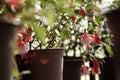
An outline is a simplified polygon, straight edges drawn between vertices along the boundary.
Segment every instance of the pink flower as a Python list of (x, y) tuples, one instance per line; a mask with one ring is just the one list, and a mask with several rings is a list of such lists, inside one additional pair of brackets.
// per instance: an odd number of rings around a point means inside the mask
[(23, 46), (18, 46), (19, 53), (24, 54), (22, 53), (27, 53), (29, 50), (29, 46), (25, 45), (21, 45)]
[(84, 31), (84, 34), (81, 38), (81, 42), (86, 45), (88, 45), (86, 46), (90, 45), (91, 41), (91, 36), (86, 33), (86, 31)]
[(30, 37), (32, 33), (32, 30), (29, 28), (25, 31), (21, 29), (20, 30), (19, 32), (20, 36), (18, 34), (17, 45), (18, 43), (18, 48), (20, 53), (27, 53), (29, 50), (29, 46), (26, 45), (30, 42), (31, 37), (30, 39)]
[(83, 65), (80, 69), (81, 76), (82, 75), (89, 75), (91, 71), (90, 67)]
[(101, 40), (97, 33), (95, 33), (95, 35), (93, 37), (93, 42), (97, 44), (100, 44), (101, 42)]

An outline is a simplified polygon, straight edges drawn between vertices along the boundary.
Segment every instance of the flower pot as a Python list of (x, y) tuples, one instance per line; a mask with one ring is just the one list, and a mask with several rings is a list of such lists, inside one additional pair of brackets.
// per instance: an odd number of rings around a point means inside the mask
[(115, 74), (114, 69), (113, 58), (107, 58), (106, 57), (105, 62), (101, 67), (101, 74), (99, 76), (100, 79), (98, 80), (115, 80), (115, 76), (114, 72)]
[(18, 27), (12, 24), (5, 22), (1, 22), (0, 20), (0, 80), (10, 80), (11, 72), (12, 61), (13, 51), (12, 46), (13, 48), (13, 44), (17, 30)]
[(63, 63), (63, 59), (64, 49), (48, 49), (46, 50), (32, 50), (27, 53), (26, 53), (22, 55), (18, 55), (17, 54), (16, 59), (18, 66), (20, 72), (27, 70), (28, 70), (32, 73), (28, 74), (22, 76), (22, 80), (62, 80)]
[(78, 59), (70, 57), (64, 57), (64, 61), (63, 72), (63, 80), (80, 80), (80, 68), (82, 64), (82, 60), (80, 59)]

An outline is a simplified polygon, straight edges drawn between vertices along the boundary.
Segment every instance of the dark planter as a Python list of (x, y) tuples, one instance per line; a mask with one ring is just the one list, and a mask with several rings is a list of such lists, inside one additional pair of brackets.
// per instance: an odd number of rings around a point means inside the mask
[(25, 70), (30, 70), (31, 72), (31, 74), (26, 75), (22, 76), (22, 80), (62, 80), (63, 64), (63, 59), (64, 49), (47, 49), (45, 50), (32, 50), (27, 53), (22, 55), (18, 55), (17, 54), (16, 59), (18, 66), (20, 72), (21, 72)]
[(80, 68), (82, 64), (82, 60), (78, 58), (77, 60), (77, 58), (69, 57), (64, 57), (64, 61), (63, 74), (63, 80), (80, 80)]
[(106, 58), (105, 61), (105, 63), (101, 65), (101, 74), (99, 76), (100, 79), (98, 80), (115, 80), (115, 75), (114, 72), (115, 74), (114, 67), (114, 63), (113, 65), (114, 61), (113, 63), (113, 58)]
[(0, 80), (10, 80), (11, 72), (12, 63), (13, 49), (12, 50), (13, 44), (17, 30), (18, 27), (12, 24), (4, 22), (1, 22), (1, 19), (0, 22)]

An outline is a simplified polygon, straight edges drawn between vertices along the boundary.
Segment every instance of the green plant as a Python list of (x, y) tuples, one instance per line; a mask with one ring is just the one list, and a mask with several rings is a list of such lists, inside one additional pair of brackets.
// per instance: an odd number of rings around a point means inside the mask
[(113, 56), (113, 53), (111, 49), (111, 44), (112, 46), (111, 39), (111, 34), (107, 28), (103, 26), (104, 24), (104, 18), (101, 14), (100, 8), (97, 5), (97, 3), (101, 3), (102, 0), (53, 0), (40, 0), (42, 1), (36, 0), (11, 0), (7, 0), (7, 2), (2, 2), (6, 4), (2, 6), (1, 11), (1, 15), (7, 17), (7, 19), (5, 18), (7, 20), (9, 16), (10, 20), (9, 19), (8, 22), (12, 20), (17, 17), (17, 19), (19, 19), (23, 25), (21, 26), (24, 26), (22, 30), (19, 31), (20, 35), (18, 37), (18, 47), (19, 51), (21, 49), (25, 51), (24, 53), (29, 50), (29, 46), (31, 50), (36, 49), (43, 49), (54, 48), (63, 47), (67, 50), (65, 55), (69, 55), (69, 53), (74, 54), (71, 56), (75, 57), (79, 57), (82, 58), (85, 62), (91, 60), (89, 61), (93, 61), (93, 63), (97, 62), (97, 64), (92, 67), (97, 66), (97, 68), (99, 68), (98, 63), (99, 63), (103, 60), (105, 56), (102, 57), (102, 58), (98, 55), (105, 55), (107, 54), (103, 54), (107, 51), (109, 53), (109, 57)]

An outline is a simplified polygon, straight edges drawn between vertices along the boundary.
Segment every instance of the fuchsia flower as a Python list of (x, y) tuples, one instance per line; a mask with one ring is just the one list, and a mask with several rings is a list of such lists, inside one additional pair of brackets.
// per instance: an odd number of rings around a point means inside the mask
[(81, 38), (80, 36), (81, 40), (81, 43), (85, 44), (86, 45), (87, 45), (86, 49), (88, 50), (92, 50), (92, 46), (90, 46), (90, 43), (93, 42), (96, 44), (100, 44), (101, 42), (101, 40), (97, 33), (94, 34), (96, 35), (93, 35), (87, 34), (86, 30), (84, 30), (84, 34)]
[(93, 42), (97, 44), (100, 44), (101, 42), (101, 40), (97, 33), (95, 33), (95, 34), (92, 39), (93, 39)]
[(18, 48), (20, 53), (25, 53), (29, 51), (29, 46), (28, 48), (27, 43), (31, 42), (30, 41), (30, 37), (32, 33), (32, 29), (29, 27), (26, 31), (20, 30), (19, 33), (20, 34), (23, 36), (18, 36), (17, 42), (18, 44)]
[(87, 66), (83, 65), (82, 66), (80, 69), (81, 76), (82, 75), (89, 75), (91, 72), (91, 68)]
[(27, 46), (26, 44), (22, 46), (18, 46), (19, 52), (19, 53), (23, 54), (21, 53), (27, 53), (29, 50), (29, 46)]
[(18, 41), (18, 46), (23, 46), (27, 44), (30, 40), (30, 37), (28, 36), (26, 36), (24, 40), (20, 37), (19, 37), (17, 41)]
[(94, 58), (92, 61), (93, 65), (92, 72), (92, 74), (100, 74), (101, 73), (98, 61), (96, 61), (98, 60)]
[(87, 75), (91, 74), (95, 75), (96, 74), (100, 74), (101, 73), (100, 68), (100, 66), (97, 60), (97, 59), (94, 58), (92, 61), (93, 65), (93, 67), (91, 67), (83, 65), (82, 66), (80, 69), (80, 70), (81, 75)]
[(81, 38), (81, 42), (86, 45), (89, 46), (91, 42), (91, 36), (87, 34), (86, 30), (85, 29), (84, 34)]

